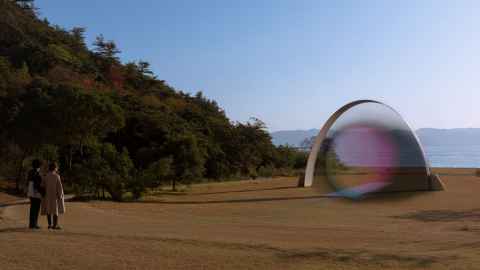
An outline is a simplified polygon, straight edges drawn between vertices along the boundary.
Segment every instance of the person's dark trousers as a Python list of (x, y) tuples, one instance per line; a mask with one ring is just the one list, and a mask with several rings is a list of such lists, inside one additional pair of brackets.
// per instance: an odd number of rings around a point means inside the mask
[(40, 208), (41, 203), (41, 199), (37, 198), (30, 198), (30, 203), (31, 201), (30, 208), (30, 213), (29, 224), (29, 228), (34, 228), (38, 227), (38, 219)]
[[(58, 215), (47, 215), (48, 226), (49, 228), (53, 228), (57, 227), (58, 223)], [(53, 220), (52, 219), (53, 216)], [(53, 221), (53, 225), (52, 224)]]

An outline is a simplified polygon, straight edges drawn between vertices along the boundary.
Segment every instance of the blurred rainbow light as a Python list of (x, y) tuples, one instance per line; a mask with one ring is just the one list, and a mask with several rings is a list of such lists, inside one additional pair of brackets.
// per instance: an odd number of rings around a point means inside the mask
[(348, 104), (341, 108), (330, 117), (316, 138), (311, 150), (304, 180), (304, 186), (312, 185), (329, 190), (328, 195), (345, 197), (353, 199), (363, 198), (372, 193), (402, 191), (432, 190), (432, 179), (429, 166), (419, 141), (415, 134), (401, 116), (393, 108), (380, 102), (371, 100), (360, 100)]

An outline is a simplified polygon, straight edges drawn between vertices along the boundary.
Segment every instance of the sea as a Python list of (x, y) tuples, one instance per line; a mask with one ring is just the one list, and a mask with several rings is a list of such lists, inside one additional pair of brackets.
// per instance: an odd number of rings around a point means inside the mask
[(423, 148), (426, 154), (427, 158), (430, 163), (431, 167), (441, 167), (464, 168), (480, 168), (480, 145), (423, 145)]

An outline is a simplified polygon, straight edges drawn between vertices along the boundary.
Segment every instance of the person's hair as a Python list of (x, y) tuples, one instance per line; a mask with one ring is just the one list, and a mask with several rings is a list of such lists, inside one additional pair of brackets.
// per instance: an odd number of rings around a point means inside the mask
[(32, 166), (35, 170), (36, 169), (40, 168), (42, 164), (40, 160), (38, 159), (34, 159), (32, 162)]
[(48, 169), (51, 173), (52, 172), (55, 171), (58, 167), (56, 163), (54, 162), (53, 162), (49, 164)]

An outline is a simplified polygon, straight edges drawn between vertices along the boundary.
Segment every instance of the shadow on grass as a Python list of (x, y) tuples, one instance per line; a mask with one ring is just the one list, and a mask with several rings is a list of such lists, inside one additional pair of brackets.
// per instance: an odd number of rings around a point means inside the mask
[(13, 200), (15, 201), (5, 202), (0, 203), (0, 208), (3, 208), (11, 206), (20, 205), (24, 205), (29, 204), (29, 202), (24, 200), (25, 201)]
[(446, 210), (427, 210), (414, 212), (403, 215), (393, 216), (393, 218), (404, 219), (410, 219), (425, 222), (440, 222), (457, 221), (461, 220), (464, 221), (468, 220), (471, 221), (480, 221), (480, 209), (473, 209), (471, 210), (462, 211)]
[(76, 195), (68, 198), (65, 198), (65, 202), (81, 202), (100, 201), (107, 201), (109, 202), (114, 201), (110, 198), (103, 198), (90, 195)]
[[(408, 199), (412, 197), (424, 195), (431, 192), (417, 191), (419, 192), (392, 192), (371, 194), (360, 199), (351, 199), (336, 195), (332, 193), (326, 194), (325, 193), (317, 195), (307, 196), (275, 197), (256, 198), (234, 199), (210, 200), (198, 200), (172, 201), (152, 200), (130, 201), (136, 203), (171, 204), (208, 204), (231, 203), (267, 202), (276, 201), (303, 200), (327, 198), (325, 199), (333, 199), (347, 203), (380, 203), (400, 201)], [(248, 192), (270, 190), (297, 189), (297, 187), (281, 187), (277, 188), (258, 189), (234, 191), (203, 193), (191, 193), (186, 195), (205, 195), (241, 192)]]
[[(328, 195), (289, 197), (260, 198), (244, 199), (220, 200), (215, 200), (201, 201), (203, 200), (175, 201), (149, 200), (150, 199), (143, 200), (125, 199), (121, 201), (114, 201), (109, 198), (104, 199), (89, 195), (85, 195), (81, 196), (76, 196), (69, 199), (68, 202), (79, 202), (102, 201), (125, 203), (142, 203), (165, 204), (203, 204), (226, 203), (258, 202), (267, 201), (297, 200), (304, 199), (310, 199), (331, 197), (333, 196)], [(295, 189), (299, 188), (295, 186), (286, 186), (284, 187), (268, 188), (260, 189), (256, 189), (234, 190), (230, 191), (208, 192), (191, 193), (182, 191), (157, 191), (152, 194), (149, 194), (148, 197), (159, 197), (163, 195), (174, 196), (196, 196), (224, 194), (235, 193), (242, 193), (260, 191), (278, 190)]]
[(373, 193), (367, 195), (358, 201), (368, 203), (373, 202), (371, 203), (383, 202), (390, 201), (388, 202), (399, 201), (409, 199), (414, 197), (423, 196), (427, 196), (436, 192), (438, 191), (421, 190), (417, 190), (419, 191), (393, 191)]
[[(319, 193), (321, 192), (327, 197), (336, 198), (341, 201), (348, 204), (374, 204), (395, 203), (405, 201), (414, 198), (424, 196), (428, 196), (438, 191), (421, 190), (413, 191), (383, 191), (372, 193), (366, 194), (357, 198), (351, 198), (343, 196), (334, 190), (323, 187), (323, 193), (321, 188), (317, 188)], [(327, 191), (324, 190), (327, 189)]]
[(148, 195), (155, 196), (160, 196), (164, 195), (173, 196), (183, 196), (188, 195), (190, 194), (184, 191), (155, 191)]
[(428, 267), (435, 263), (439, 263), (440, 262), (445, 263), (445, 261), (459, 259), (455, 256), (444, 257), (423, 256), (388, 254), (380, 254), (363, 251), (329, 250), (321, 249), (320, 250), (300, 251), (281, 253), (279, 257), (290, 261), (310, 259), (313, 260), (318, 259), (323, 261), (326, 260), (335, 261), (343, 263), (351, 263), (368, 265), (373, 264), (388, 265), (392, 262), (395, 262), (405, 266), (414, 267)]
[(15, 188), (10, 186), (11, 185), (4, 186), (0, 185), (0, 192), (3, 193), (13, 196), (20, 196), (21, 194), (21, 192), (17, 191)]
[(13, 227), (11, 228), (4, 228), (0, 229), (0, 233), (7, 233), (24, 232), (31, 232), (33, 231), (25, 227)]
[(258, 189), (254, 189), (236, 190), (228, 191), (210, 192), (192, 193), (188, 193), (188, 195), (212, 195), (219, 194), (238, 193), (250, 192), (261, 191), (282, 190), (291, 189), (298, 189), (298, 187), (296, 186), (286, 186), (282, 187), (268, 188)]
[(306, 200), (310, 199), (329, 198), (333, 197), (326, 195), (315, 195), (317, 196), (285, 197), (274, 197), (260, 198), (240, 199), (222, 200), (190, 201), (166, 201), (152, 200), (134, 201), (131, 203), (166, 204), (210, 204), (233, 203), (238, 203), (261, 202), (281, 201), (294, 200)]
[[(127, 203), (164, 204), (209, 204), (232, 203), (266, 202), (275, 201), (304, 200), (326, 198), (333, 199), (349, 203), (379, 203), (392, 202), (404, 200), (415, 196), (419, 196), (431, 193), (422, 191), (414, 192), (408, 191), (410, 192), (391, 192), (370, 194), (359, 199), (352, 199), (340, 196), (333, 193), (316, 193), (319, 195), (303, 196), (275, 197), (255, 198), (234, 199), (190, 200), (174, 201), (158, 199), (143, 199), (138, 200), (127, 198), (121, 201), (114, 201), (109, 198), (103, 199), (88, 195), (80, 196), (66, 196), (65, 201), (70, 202), (108, 201), (110, 202)], [(157, 192), (147, 197), (159, 197), (163, 195), (187, 196), (228, 194), (233, 193), (243, 193), (261, 191), (281, 190), (300, 189), (295, 186), (285, 186), (283, 187), (257, 189), (252, 189), (212, 192), (205, 192), (195, 193), (166, 191), (164, 192)]]

